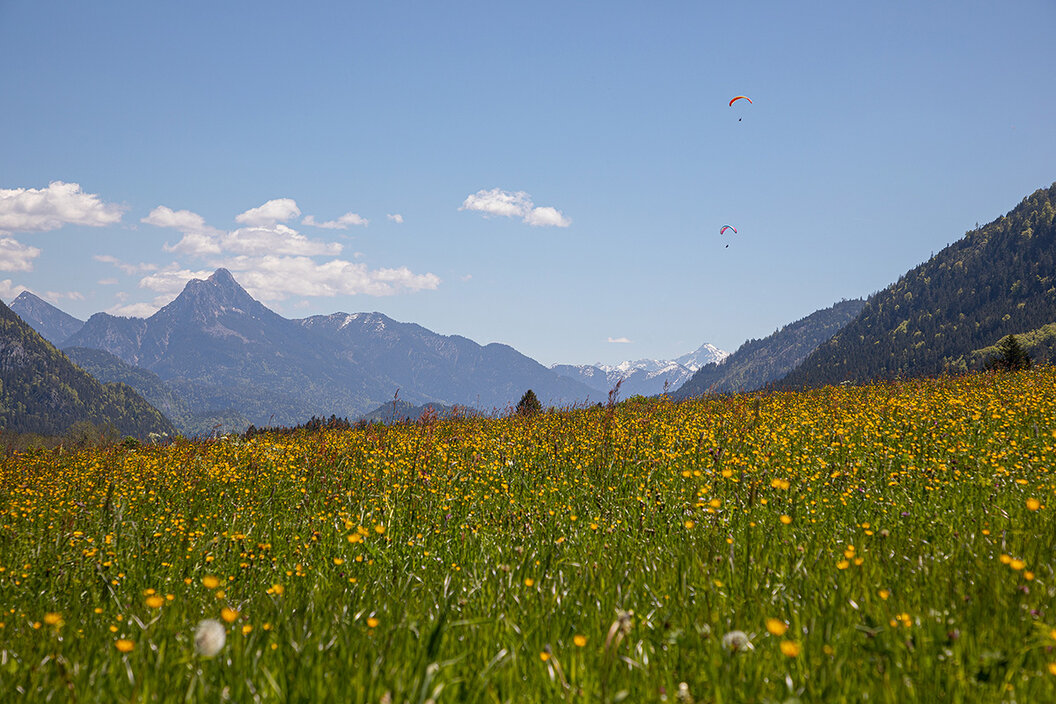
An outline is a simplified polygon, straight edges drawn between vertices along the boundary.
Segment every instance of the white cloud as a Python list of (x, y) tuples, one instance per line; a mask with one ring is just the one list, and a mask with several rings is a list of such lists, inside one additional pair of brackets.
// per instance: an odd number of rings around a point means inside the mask
[(23, 244), (12, 238), (0, 235), (0, 271), (31, 271), (33, 267), (33, 260), (40, 255), (41, 249)]
[(339, 243), (330, 243), (309, 239), (302, 234), (282, 224), (243, 228), (223, 236), (219, 243), (224, 250), (237, 254), (252, 255), (262, 255), (266, 254), (303, 256), (338, 255), (344, 247)]
[(187, 254), (194, 256), (200, 256), (214, 254), (220, 254), (222, 250), (218, 238), (208, 234), (195, 232), (197, 233), (186, 233), (181, 240), (174, 245), (170, 245), (166, 242), (163, 246), (164, 251)]
[(97, 284), (102, 285), (115, 285), (119, 284), (118, 279), (114, 278), (105, 278), (97, 281)]
[(402, 224), (404, 221), (402, 214), (388, 214), (387, 217), (390, 220), (398, 224)]
[(302, 220), (302, 224), (309, 226), (327, 229), (347, 229), (351, 226), (367, 226), (370, 222), (356, 213), (348, 212), (338, 218), (337, 220), (324, 222), (317, 222), (312, 215), (308, 215)]
[(188, 210), (175, 211), (165, 206), (158, 206), (145, 218), (140, 221), (157, 227), (172, 228), (183, 233), (183, 238), (173, 246), (166, 242), (163, 246), (164, 251), (200, 256), (222, 253), (218, 239), (224, 232), (206, 224), (203, 216)]
[(117, 316), (127, 317), (146, 318), (152, 315), (169, 302), (174, 297), (170, 297), (162, 302), (149, 303), (143, 302), (114, 306), (104, 311), (109, 314)]
[(508, 216), (506, 217), (522, 216), (532, 208), (532, 202), (528, 194), (522, 191), (513, 193), (496, 188), (489, 190), (481, 190), (467, 197), (459, 209), (482, 212), (486, 215)]
[(626, 337), (620, 337), (616, 338), (612, 337), (609, 337), (608, 340), (609, 343), (615, 343), (624, 344), (631, 343), (631, 340)]
[(24, 291), (29, 290), (23, 285), (14, 285), (10, 279), (5, 279), (0, 282), (0, 299), (10, 302), (11, 301)]
[(232, 271), (237, 281), (259, 300), (282, 300), (289, 296), (315, 296), (358, 295), (386, 296), (403, 292), (436, 289), (442, 280), (432, 273), (416, 274), (405, 267), (396, 268), (369, 269), (365, 264), (337, 259), (319, 263), (306, 256), (268, 256), (259, 257), (238, 257), (225, 263), (226, 267)]
[(18, 296), (22, 291), (30, 291), (42, 299), (48, 302), (56, 305), (64, 299), (77, 301), (84, 300), (85, 296), (81, 292), (75, 291), (59, 292), (61, 291), (45, 291), (39, 292), (33, 291), (22, 285), (12, 286), (11, 279), (0, 281), (0, 298), (11, 299)]
[(165, 206), (158, 206), (146, 217), (141, 219), (141, 222), (159, 227), (173, 228), (185, 233), (217, 234), (221, 231), (207, 225), (201, 215), (188, 210), (175, 211)]
[[(174, 211), (164, 206), (156, 207), (143, 222), (160, 227), (174, 228), (184, 233), (182, 239), (175, 244), (163, 244), (164, 251), (197, 256), (217, 255), (227, 252), (246, 255), (263, 254), (306, 256), (337, 255), (344, 249), (341, 244), (312, 240), (286, 225), (276, 222), (299, 214), (296, 204), (290, 199), (272, 200), (258, 208), (239, 215), (236, 219), (243, 222), (255, 223), (228, 233), (208, 226), (200, 215), (186, 210)], [(331, 223), (316, 223), (310, 215), (303, 222), (325, 228), (343, 228), (350, 224), (367, 224), (357, 215), (350, 213)]]
[(142, 278), (139, 282), (139, 286), (169, 296), (168, 300), (158, 306), (159, 308), (180, 293), (188, 282), (193, 279), (206, 279), (214, 272), (210, 270), (193, 271), (173, 265)]
[(130, 264), (123, 261), (112, 255), (107, 255), (93, 255), (93, 260), (111, 264), (123, 272), (128, 275), (134, 275), (158, 269), (157, 265), (149, 263)]
[(524, 222), (534, 226), (547, 226), (566, 227), (570, 225), (571, 221), (553, 207), (545, 206), (547, 207), (536, 207), (524, 216)]
[(486, 216), (520, 217), (523, 222), (535, 226), (546, 226), (567, 227), (572, 221), (552, 206), (536, 207), (528, 193), (522, 191), (510, 192), (495, 188), (490, 190), (482, 190), (468, 196), (459, 209), (481, 212)]
[(51, 291), (47, 291), (40, 296), (44, 299), (54, 304), (64, 299), (75, 300), (84, 300), (85, 296), (81, 293), (76, 291), (61, 292)]
[(300, 210), (293, 199), (287, 198), (269, 200), (258, 208), (253, 208), (242, 213), (235, 218), (237, 222), (249, 226), (260, 226), (273, 225), (278, 222), (283, 222), (300, 215)]
[(41, 232), (57, 229), (67, 224), (98, 227), (117, 223), (121, 218), (124, 207), (111, 203), (103, 203), (96, 194), (83, 193), (79, 184), (54, 181), (45, 189), (0, 189), (0, 232)]
[[(437, 288), (442, 281), (433, 273), (415, 273), (406, 267), (370, 269), (365, 263), (333, 258), (342, 253), (343, 244), (310, 238), (281, 222), (301, 215), (293, 199), (277, 199), (241, 214), (236, 219), (244, 227), (228, 232), (209, 227), (201, 216), (186, 210), (175, 211), (165, 206), (156, 207), (142, 222), (159, 227), (173, 228), (184, 234), (177, 244), (164, 244), (164, 250), (206, 258), (210, 267), (224, 266), (233, 272), (237, 281), (259, 300), (275, 301), (293, 297), (360, 295), (382, 296)], [(118, 298), (110, 312), (114, 314), (142, 316), (151, 314), (177, 296), (191, 279), (209, 277), (211, 270), (197, 271), (173, 264), (142, 277), (138, 286), (158, 294), (152, 303), (130, 303), (127, 298)], [(350, 211), (334, 221), (318, 222), (310, 215), (303, 218), (304, 225), (326, 229), (341, 229), (367, 225), (369, 221)], [(142, 265), (127, 264), (110, 255), (96, 255), (95, 260), (111, 263), (129, 274)], [(403, 216), (389, 216), (401, 223)], [(324, 256), (328, 261), (317, 261)]]

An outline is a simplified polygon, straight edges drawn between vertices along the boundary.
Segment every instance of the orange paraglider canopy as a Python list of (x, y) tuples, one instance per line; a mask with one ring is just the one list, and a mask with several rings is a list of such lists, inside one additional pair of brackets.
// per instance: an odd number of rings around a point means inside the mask
[(742, 96), (737, 96), (731, 99), (729, 105), (732, 106), (734, 102), (735, 102), (741, 99), (745, 99), (746, 100), (751, 104), (752, 102), (750, 98), (746, 96), (740, 95)]

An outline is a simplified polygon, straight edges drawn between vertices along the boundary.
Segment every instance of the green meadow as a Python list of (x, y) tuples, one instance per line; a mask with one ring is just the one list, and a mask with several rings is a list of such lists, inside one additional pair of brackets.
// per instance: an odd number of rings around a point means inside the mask
[[(465, 418), (386, 427), (222, 438), (214, 441), (10, 452), (0, 459), (0, 702), (511, 702), (1056, 702), (1056, 371), (1044, 369), (787, 393), (717, 396), (683, 403), (637, 398), (608, 406), (496, 419)], [(211, 640), (195, 630), (213, 620)]]

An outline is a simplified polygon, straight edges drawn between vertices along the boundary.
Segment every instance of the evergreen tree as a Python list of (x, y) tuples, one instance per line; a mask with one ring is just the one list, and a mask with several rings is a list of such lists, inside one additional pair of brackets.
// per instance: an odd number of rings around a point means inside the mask
[(1015, 371), (1030, 368), (1031, 360), (1020, 344), (1014, 334), (1008, 334), (998, 345), (999, 354), (986, 362), (986, 368), (990, 370)]
[(518, 416), (529, 417), (533, 416), (541, 412), (542, 407), (540, 402), (532, 390), (530, 388), (521, 398), (516, 407), (516, 413)]

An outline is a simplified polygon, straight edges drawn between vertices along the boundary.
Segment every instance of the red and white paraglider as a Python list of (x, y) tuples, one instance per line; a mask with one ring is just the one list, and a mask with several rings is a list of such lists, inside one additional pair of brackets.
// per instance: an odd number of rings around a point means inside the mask
[[(731, 231), (735, 234), (737, 234), (737, 229), (730, 225), (724, 225), (720, 230), (720, 235), (724, 235), (727, 230)], [(729, 245), (727, 242), (726, 246), (728, 249)]]

